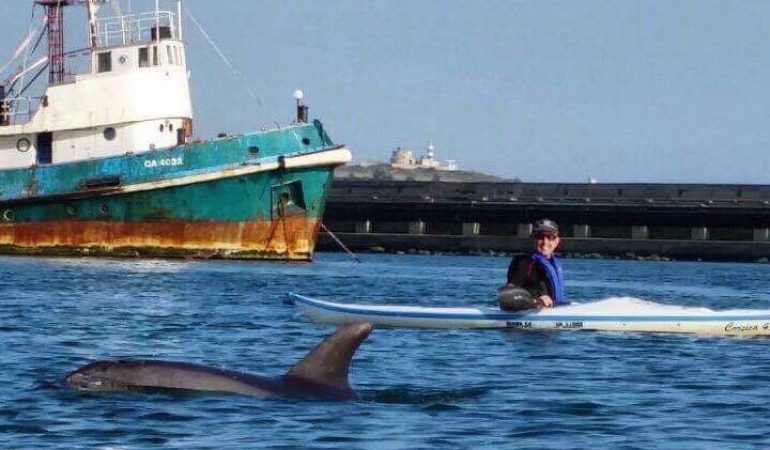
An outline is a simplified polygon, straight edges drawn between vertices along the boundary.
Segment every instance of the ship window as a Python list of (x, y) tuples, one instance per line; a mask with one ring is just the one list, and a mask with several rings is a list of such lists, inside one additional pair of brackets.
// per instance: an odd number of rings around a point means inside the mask
[(173, 62), (171, 46), (166, 45), (167, 53), (168, 60), (167, 58), (168, 64), (172, 64), (175, 62)]
[(16, 147), (18, 151), (22, 152), (26, 152), (30, 149), (31, 145), (30, 141), (26, 138), (22, 138), (17, 141)]
[(114, 140), (116, 137), (116, 132), (115, 128), (111, 127), (104, 128), (103, 135), (105, 139), (105, 140), (110, 141)]
[(99, 73), (108, 72), (112, 70), (112, 65), (111, 52), (103, 52), (97, 54), (97, 72)]
[(153, 66), (157, 66), (159, 62), (158, 59), (158, 51), (157, 46), (153, 46), (152, 49), (153, 56), (152, 60), (153, 62)]
[(168, 127), (169, 132), (172, 132), (173, 130), (173, 124), (169, 124)]
[(149, 53), (148, 48), (144, 47), (146, 48), (140, 48), (138, 49), (138, 53), (139, 67), (148, 67), (149, 65)]

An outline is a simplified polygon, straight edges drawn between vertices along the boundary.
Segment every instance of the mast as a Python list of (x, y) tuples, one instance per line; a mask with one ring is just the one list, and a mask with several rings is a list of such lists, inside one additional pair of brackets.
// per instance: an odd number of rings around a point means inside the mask
[(86, 0), (87, 9), (89, 21), (90, 39), (92, 51), (98, 47), (98, 43), (96, 29), (96, 22), (95, 7), (91, 0)]
[(182, 40), (183, 40), (182, 23), (182, 0), (178, 0), (177, 3), (177, 39)]
[(58, 84), (64, 81), (65, 68), (64, 65), (64, 32), (63, 7), (71, 4), (73, 0), (36, 0), (36, 4), (42, 5), (46, 11), (48, 31), (48, 51), (49, 73), (49, 84)]
[(157, 34), (156, 36), (156, 40), (160, 41), (161, 37), (160, 27), (159, 8), (159, 0), (155, 0), (154, 5), (154, 15), (156, 24), (155, 25), (155, 29)]

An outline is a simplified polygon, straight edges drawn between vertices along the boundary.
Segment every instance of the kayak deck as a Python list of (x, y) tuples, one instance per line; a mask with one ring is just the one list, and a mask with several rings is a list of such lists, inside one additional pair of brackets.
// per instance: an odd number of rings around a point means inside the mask
[(366, 305), (339, 303), (316, 299), (294, 293), (288, 293), (298, 311), (318, 323), (340, 324), (366, 321), (378, 326), (428, 328), (498, 328), (576, 330), (665, 332), (747, 336), (770, 335), (770, 310), (745, 310), (715, 311), (704, 308), (690, 308), (623, 299), (611, 299), (554, 308), (512, 313), (493, 308), (451, 307), (432, 307), (393, 305)]

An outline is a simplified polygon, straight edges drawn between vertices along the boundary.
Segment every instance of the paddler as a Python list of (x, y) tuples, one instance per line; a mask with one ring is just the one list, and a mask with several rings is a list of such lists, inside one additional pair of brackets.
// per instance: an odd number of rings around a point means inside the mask
[(507, 311), (515, 311), (536, 308), (550, 308), (568, 303), (565, 296), (563, 268), (555, 253), (561, 242), (558, 225), (550, 219), (542, 219), (535, 222), (531, 236), (536, 250), (528, 254), (518, 254), (513, 257), (508, 270), (506, 285), (501, 288), (498, 297), (500, 308)]

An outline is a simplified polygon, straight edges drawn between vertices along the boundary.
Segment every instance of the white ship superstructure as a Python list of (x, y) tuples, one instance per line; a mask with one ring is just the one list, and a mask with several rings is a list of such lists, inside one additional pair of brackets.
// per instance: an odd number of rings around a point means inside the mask
[[(86, 4), (90, 20), (90, 48), (73, 53), (67, 52), (56, 41), (63, 42), (63, 11), (73, 0), (37, 0), (47, 9), (46, 20), (49, 37), (49, 51), (32, 70), (28, 67), (10, 78), (11, 92), (5, 92), (0, 107), (0, 169), (62, 163), (168, 147), (185, 143), (191, 135), (192, 113), (184, 44), (182, 40), (181, 1), (176, 1), (176, 8), (164, 11), (156, 1), (154, 11), (138, 14), (124, 14), (99, 17), (98, 10), (121, 11), (109, 7), (102, 1), (89, 0)], [(49, 82), (42, 95), (34, 96), (26, 94), (23, 83), (33, 77), (36, 70), (45, 70), (44, 64), (48, 66)], [(84, 74), (71, 73), (66, 70), (77, 66), (77, 53), (91, 59)]]

